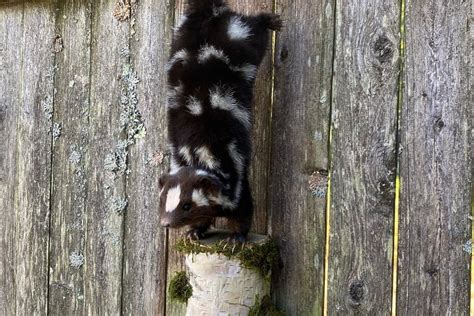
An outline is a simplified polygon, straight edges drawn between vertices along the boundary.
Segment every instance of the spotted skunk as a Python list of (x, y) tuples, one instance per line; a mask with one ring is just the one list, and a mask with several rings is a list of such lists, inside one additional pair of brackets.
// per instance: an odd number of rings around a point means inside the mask
[(167, 111), (171, 154), (170, 173), (160, 177), (160, 194), (161, 224), (166, 227), (190, 226), (187, 236), (193, 239), (201, 239), (216, 217), (225, 217), (232, 232), (230, 242), (244, 242), (251, 225), (253, 207), (248, 175), (251, 152), (251, 106), (253, 95), (253, 87), (257, 69), (267, 50), (270, 30), (279, 30), (282, 23), (277, 15), (264, 13), (254, 16), (245, 16), (232, 11), (223, 0), (190, 0), (186, 11), (175, 31), (171, 49), (171, 56), (167, 65), (168, 85)]

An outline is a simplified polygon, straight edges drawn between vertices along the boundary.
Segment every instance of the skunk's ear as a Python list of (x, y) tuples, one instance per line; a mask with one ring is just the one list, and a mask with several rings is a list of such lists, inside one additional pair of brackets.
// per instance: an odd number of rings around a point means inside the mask
[(169, 179), (169, 174), (163, 174), (159, 179), (159, 187), (162, 188), (163, 188), (165, 184), (166, 184)]
[(198, 181), (198, 186), (204, 189), (205, 191), (210, 192), (217, 193), (222, 189), (223, 185), (221, 181), (216, 177), (212, 176), (200, 176), (200, 177)]

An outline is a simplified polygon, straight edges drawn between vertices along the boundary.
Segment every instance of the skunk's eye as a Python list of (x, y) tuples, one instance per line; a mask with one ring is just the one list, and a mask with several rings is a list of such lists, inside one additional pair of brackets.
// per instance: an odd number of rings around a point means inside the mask
[(191, 208), (191, 204), (189, 203), (187, 203), (183, 205), (182, 208), (184, 211), (189, 211)]

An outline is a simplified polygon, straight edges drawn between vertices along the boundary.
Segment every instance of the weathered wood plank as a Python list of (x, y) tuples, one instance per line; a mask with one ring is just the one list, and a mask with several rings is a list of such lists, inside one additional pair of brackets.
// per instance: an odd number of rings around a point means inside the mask
[(471, 47), (469, 33), (470, 1), (430, 2), (406, 0), (406, 56), (401, 124), (400, 176), (401, 180), (400, 211), (398, 296), (398, 314), (403, 315), (430, 314), (449, 315), (469, 315), (469, 253), (463, 251), (463, 247), (470, 239), (470, 224), (471, 183), (472, 179), (471, 164), (470, 124), (472, 120), (472, 100), (469, 95), (471, 84), (469, 80)]
[[(169, 285), (169, 281), (177, 271), (182, 271), (187, 270), (184, 261), (184, 256), (176, 251), (174, 247), (178, 239), (182, 237), (182, 230), (169, 229), (167, 232), (167, 239), (168, 245), (167, 256), (167, 278), (166, 291), (168, 291)], [(184, 304), (170, 299), (169, 295), (166, 295), (166, 304), (165, 309), (166, 315), (175, 316), (185, 315), (186, 311), (186, 305)], [(178, 25), (184, 13), (187, 2), (186, 0), (176, 0), (174, 8), (174, 26)]]
[(56, 88), (53, 133), (53, 180), (50, 241), (49, 312), (55, 315), (66, 314), (86, 314), (84, 295), (84, 276), (83, 257), (85, 253), (85, 211), (88, 186), (93, 184), (87, 182), (87, 175), (85, 169), (89, 143), (89, 110), (90, 76), (90, 44), (91, 2), (80, 0), (59, 1), (57, 11), (55, 59), (54, 80)]
[(275, 85), (275, 96), (273, 110), (272, 137), (272, 162), (270, 175), (271, 193), (270, 233), (278, 242), (281, 253), (281, 269), (275, 272), (273, 293), (278, 306), (289, 315), (314, 315), (322, 313), (323, 299), (323, 278), (325, 227), (325, 202), (327, 183), (328, 143), (329, 99), (331, 87), (334, 1), (330, 0), (320, 2), (282, 0), (277, 2), (277, 12), (281, 14), (284, 22), (284, 29), (276, 36)]
[(129, 23), (120, 23), (113, 15), (116, 1), (102, 0), (93, 2), (91, 54), (91, 64), (89, 126), (89, 135), (90, 143), (88, 152), (77, 151), (86, 162), (85, 171), (89, 185), (87, 189), (85, 232), (84, 278), (85, 284), (84, 296), (87, 314), (121, 314), (121, 294), (123, 234), (123, 215), (126, 207), (125, 182), (128, 148), (124, 117), (128, 115), (127, 107), (132, 96), (128, 93), (131, 71), (127, 56), (129, 45)]
[(16, 292), (17, 286), (15, 282), (16, 253), (15, 248), (15, 226), (16, 220), (15, 211), (15, 191), (17, 167), (16, 159), (17, 153), (17, 123), (16, 118), (21, 102), (21, 65), (22, 45), (15, 45), (15, 43), (23, 43), (23, 5), (18, 5), (0, 9), (0, 77), (4, 79), (0, 81), (0, 140), (0, 187), (0, 251), (2, 255), (0, 259), (0, 315), (16, 315)]
[[(254, 203), (254, 212), (251, 231), (262, 234), (267, 234), (268, 189), (269, 183), (270, 154), (271, 146), (271, 110), (272, 76), (272, 46), (269, 42), (269, 49), (259, 69), (255, 83), (253, 107), (253, 122), (252, 143), (253, 151), (249, 179), (251, 186)], [(273, 8), (273, 0), (262, 0), (258, 1), (244, 0), (229, 0), (228, 3), (232, 9), (245, 14), (255, 14), (261, 12), (272, 12)]]
[[(14, 242), (14, 259), (12, 268), (14, 272), (13, 287), (15, 291), (15, 313), (22, 315), (40, 314), (44, 316), (47, 312), (48, 278), (48, 243), (50, 199), (51, 153), (51, 129), (52, 123), (50, 114), (52, 110), (54, 97), (52, 77), (48, 75), (54, 61), (51, 51), (55, 22), (53, 5), (49, 3), (24, 4), (23, 21), (23, 34), (18, 38), (13, 38), (8, 46), (20, 46), (20, 54), (10, 57), (19, 59), (20, 68), (16, 79), (19, 83), (17, 98), (12, 90), (14, 99), (10, 106), (14, 107), (16, 123), (16, 144), (11, 144), (16, 148), (14, 165), (15, 175), (14, 180), (13, 209), (5, 210), (14, 214), (14, 228), (10, 237)], [(21, 25), (15, 25), (21, 29)], [(14, 47), (12, 53), (16, 53)]]
[(139, 312), (147, 315), (165, 315), (165, 305), (167, 242), (165, 229), (159, 226), (159, 187), (158, 180), (161, 174), (167, 171), (167, 124), (165, 107), (166, 85), (165, 65), (167, 61), (173, 23), (173, 7), (169, 0), (141, 0), (133, 10), (131, 21), (133, 28), (130, 40), (131, 62), (140, 80), (136, 88), (138, 102), (137, 106), (147, 131), (146, 138), (137, 140), (130, 148), (129, 173), (127, 184), (128, 207), (126, 212), (123, 284), (123, 303), (122, 312), (128, 316)]
[(379, 1), (345, 2), (337, 4), (336, 21), (336, 37), (332, 107), (332, 157), (330, 241), (330, 250), (328, 278), (328, 314), (349, 314), (376, 315), (389, 314), (391, 307), (393, 217), (395, 197), (394, 193), (396, 166), (397, 95), (399, 68), (399, 26), (400, 6), (398, 1)]

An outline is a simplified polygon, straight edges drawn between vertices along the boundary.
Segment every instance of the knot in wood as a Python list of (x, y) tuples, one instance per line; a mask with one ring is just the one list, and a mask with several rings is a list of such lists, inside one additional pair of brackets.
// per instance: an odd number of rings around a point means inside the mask
[(353, 302), (357, 305), (360, 305), (361, 301), (364, 299), (365, 291), (364, 286), (364, 282), (360, 280), (355, 280), (350, 284), (349, 291), (350, 297)]
[(384, 35), (380, 35), (375, 42), (373, 47), (376, 59), (382, 64), (390, 63), (393, 57), (394, 51), (393, 47), (393, 43), (388, 39), (388, 37)]
[(280, 59), (281, 61), (285, 61), (288, 57), (289, 56), (289, 52), (287, 47), (283, 47), (280, 53)]
[(438, 133), (445, 127), (445, 124), (441, 117), (439, 117), (435, 119), (434, 124), (434, 130), (437, 134)]

